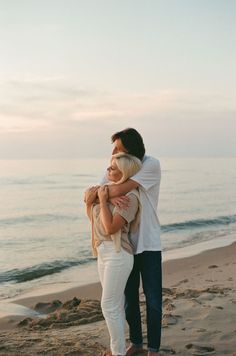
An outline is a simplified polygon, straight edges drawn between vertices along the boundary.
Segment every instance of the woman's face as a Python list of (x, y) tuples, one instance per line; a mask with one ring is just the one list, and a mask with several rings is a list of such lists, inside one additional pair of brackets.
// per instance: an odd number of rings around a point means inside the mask
[(118, 182), (122, 177), (122, 172), (118, 169), (115, 158), (114, 160), (113, 158), (110, 165), (107, 169), (107, 176), (108, 180), (114, 182)]

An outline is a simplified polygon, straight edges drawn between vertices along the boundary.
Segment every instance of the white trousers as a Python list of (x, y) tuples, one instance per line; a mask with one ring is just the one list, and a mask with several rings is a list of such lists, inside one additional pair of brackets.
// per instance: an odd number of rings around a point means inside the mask
[(126, 355), (125, 330), (125, 313), (124, 304), (125, 300), (124, 295), (125, 286), (133, 266), (133, 256), (121, 248), (120, 252), (115, 251), (114, 243), (111, 241), (104, 241), (98, 248), (98, 271), (102, 287), (102, 295), (101, 304), (102, 310), (108, 329), (110, 336), (110, 347), (113, 355)]

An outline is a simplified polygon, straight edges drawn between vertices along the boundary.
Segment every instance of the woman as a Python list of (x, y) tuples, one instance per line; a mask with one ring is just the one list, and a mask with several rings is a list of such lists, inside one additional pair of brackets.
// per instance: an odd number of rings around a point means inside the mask
[[(94, 255), (98, 257), (98, 271), (103, 290), (102, 293), (101, 305), (104, 317), (106, 321), (110, 336), (111, 355), (126, 355), (125, 334), (124, 291), (128, 278), (133, 266), (133, 247), (129, 237), (130, 230), (135, 231), (138, 225), (140, 208), (138, 190), (133, 190), (127, 194), (129, 198), (129, 206), (125, 209), (116, 207), (109, 202), (108, 189), (106, 185), (99, 187), (94, 187), (87, 191), (85, 195), (87, 214), (91, 221), (92, 225), (92, 243)], [(119, 153), (112, 156), (111, 163), (107, 170), (107, 177), (110, 184), (119, 184), (125, 181), (139, 171), (141, 167), (141, 161), (135, 157), (125, 153)], [(95, 203), (98, 196), (99, 203)]]

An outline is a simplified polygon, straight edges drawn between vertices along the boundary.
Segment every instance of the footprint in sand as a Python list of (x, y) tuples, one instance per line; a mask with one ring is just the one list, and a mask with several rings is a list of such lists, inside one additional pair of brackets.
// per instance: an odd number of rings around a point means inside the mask
[(218, 268), (218, 265), (213, 265), (215, 264), (208, 266), (209, 269), (216, 268)]
[(195, 342), (196, 343), (191, 343), (184, 346), (191, 352), (191, 354), (196, 356), (211, 355), (215, 354), (215, 350), (213, 346), (204, 344), (197, 343)]
[(168, 346), (162, 346), (160, 349), (161, 355), (162, 353), (166, 354), (175, 355), (176, 353), (176, 352), (172, 347)]
[(176, 284), (173, 285), (173, 287), (177, 287), (181, 285), (182, 284), (189, 282), (190, 281), (186, 278), (187, 279), (184, 279), (180, 281)]
[(199, 328), (195, 330), (200, 333), (202, 332), (206, 332), (208, 330), (204, 328)]
[(174, 315), (170, 313), (171, 314), (164, 314), (163, 317), (162, 323), (162, 327), (166, 327), (177, 324), (179, 319), (182, 317), (179, 315)]

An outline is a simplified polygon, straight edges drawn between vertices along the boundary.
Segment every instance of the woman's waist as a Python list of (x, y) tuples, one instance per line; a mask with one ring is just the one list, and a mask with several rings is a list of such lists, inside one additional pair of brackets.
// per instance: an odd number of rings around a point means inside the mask
[(113, 241), (110, 235), (104, 236), (99, 236), (95, 234), (94, 238), (97, 243), (99, 244), (103, 242), (113, 242)]

